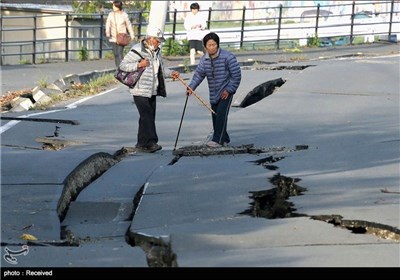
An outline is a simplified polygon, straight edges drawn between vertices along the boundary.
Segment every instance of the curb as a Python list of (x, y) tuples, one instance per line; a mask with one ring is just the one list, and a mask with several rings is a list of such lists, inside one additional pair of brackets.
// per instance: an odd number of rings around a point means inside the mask
[(14, 98), (11, 102), (11, 107), (10, 112), (22, 112), (27, 111), (36, 106), (42, 104), (49, 102), (51, 99), (50, 95), (56, 94), (60, 94), (64, 93), (70, 89), (72, 85), (77, 84), (87, 84), (92, 80), (101, 77), (102, 75), (114, 73), (115, 69), (100, 70), (102, 71), (97, 70), (89, 72), (85, 72), (81, 74), (71, 74), (64, 77), (55, 81), (51, 84), (46, 87), (37, 86), (32, 90), (32, 94), (21, 96)]

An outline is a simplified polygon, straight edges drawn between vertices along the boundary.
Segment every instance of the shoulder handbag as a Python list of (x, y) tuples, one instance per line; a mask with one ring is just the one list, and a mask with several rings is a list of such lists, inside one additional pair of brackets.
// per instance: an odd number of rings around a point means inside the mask
[[(136, 71), (130, 72), (126, 72), (118, 68), (114, 76), (118, 81), (127, 86), (130, 88), (134, 88), (136, 84), (140, 78), (142, 74), (145, 69), (145, 67), (141, 67)], [(139, 53), (135, 50), (130, 50), (132, 51), (138, 55), (143, 59), (145, 58)]]
[(114, 14), (115, 29), (116, 33), (116, 44), (122, 46), (127, 46), (131, 40), (131, 38), (129, 34), (125, 33), (118, 33), (117, 24), (115, 13)]
[(121, 46), (127, 46), (131, 40), (130, 36), (128, 35), (130, 34), (124, 33), (118, 33), (116, 37), (116, 43)]

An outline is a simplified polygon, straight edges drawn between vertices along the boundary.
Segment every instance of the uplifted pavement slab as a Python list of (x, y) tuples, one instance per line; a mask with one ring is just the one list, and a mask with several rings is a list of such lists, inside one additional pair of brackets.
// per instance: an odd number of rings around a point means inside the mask
[(83, 190), (79, 194), (75, 201), (71, 202), (64, 220), (62, 222), (63, 231), (67, 234), (79, 239), (119, 236), (124, 236), (129, 228), (133, 214), (136, 195), (145, 184), (149, 176), (158, 168), (168, 163), (169, 158), (159, 154), (158, 155), (135, 152), (126, 156), (119, 162), (110, 168), (98, 178)]
[(182, 157), (175, 165), (163, 167), (155, 171), (144, 191), (141, 202), (137, 210), (130, 229), (131, 233), (140, 232), (147, 234), (148, 230), (155, 228), (160, 231), (154, 235), (169, 235), (163, 228), (174, 224), (189, 223), (195, 223), (205, 220), (233, 217), (244, 211), (249, 203), (248, 194), (249, 190), (272, 188), (267, 178), (273, 175), (256, 166), (251, 162), (257, 159), (257, 155), (234, 155), (232, 156)]
[(77, 199), (80, 202), (106, 202), (110, 201), (115, 202), (132, 203), (136, 194), (155, 170), (162, 166), (167, 165), (171, 159), (171, 156), (169, 152), (161, 151), (156, 154), (137, 152), (128, 155), (109, 169), (100, 177), (93, 182), (80, 193)]

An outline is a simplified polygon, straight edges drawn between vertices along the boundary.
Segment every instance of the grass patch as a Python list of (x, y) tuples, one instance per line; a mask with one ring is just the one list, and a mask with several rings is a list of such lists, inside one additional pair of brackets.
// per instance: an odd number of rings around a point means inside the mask
[(114, 59), (114, 55), (112, 51), (109, 51), (105, 53), (105, 59), (113, 60)]
[(44, 76), (40, 78), (38, 82), (38, 85), (43, 88), (47, 88), (48, 84), (48, 77), (46, 76)]
[(32, 64), (32, 62), (28, 59), (21, 59), (20, 61), (19, 59), (19, 64), (23, 65)]
[(113, 85), (117, 84), (117, 80), (115, 78), (113, 74), (105, 74), (97, 78), (91, 80), (86, 84), (73, 84), (70, 89), (63, 93), (54, 94), (50, 95), (51, 99), (49, 102), (38, 104), (33, 108), (35, 109), (44, 110), (51, 106), (52, 106), (60, 102), (66, 101), (72, 99), (94, 95), (103, 91), (107, 89)]

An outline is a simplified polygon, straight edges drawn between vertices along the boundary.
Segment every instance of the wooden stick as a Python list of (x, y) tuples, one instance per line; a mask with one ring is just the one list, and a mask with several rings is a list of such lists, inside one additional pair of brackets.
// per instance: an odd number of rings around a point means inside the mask
[(216, 114), (208, 104), (201, 98), (197, 95), (193, 89), (189, 87), (185, 81), (179, 76), (178, 75), (178, 79), (184, 84), (186, 88), (190, 90), (193, 95), (206, 107), (210, 112), (216, 115)]

